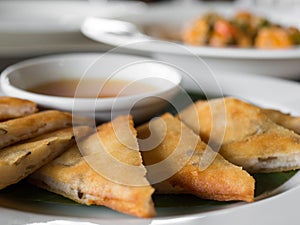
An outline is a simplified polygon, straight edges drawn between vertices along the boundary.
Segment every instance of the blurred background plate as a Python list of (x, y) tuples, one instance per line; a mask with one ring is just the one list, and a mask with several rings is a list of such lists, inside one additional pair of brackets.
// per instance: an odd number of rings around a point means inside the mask
[[(226, 16), (232, 15), (237, 11), (245, 9), (268, 18), (274, 22), (299, 27), (299, 14), (294, 14), (294, 8), (289, 10), (283, 6), (269, 11), (267, 7), (262, 7), (246, 6), (242, 4), (222, 3), (215, 2), (211, 3), (195, 2), (187, 4), (177, 2), (172, 4), (160, 4), (149, 7), (148, 10), (139, 15), (129, 15), (117, 17), (119, 20), (129, 22), (135, 25), (142, 34), (130, 31), (119, 30), (118, 26), (107, 28), (104, 20), (97, 20), (97, 17), (88, 18), (82, 26), (82, 31), (84, 35), (96, 41), (116, 46), (121, 46), (128, 49), (143, 52), (162, 60), (172, 60), (176, 65), (176, 62), (183, 62), (190, 67), (194, 67), (190, 60), (190, 55), (196, 55), (203, 59), (210, 67), (215, 72), (246, 73), (253, 73), (293, 79), (300, 79), (300, 47), (296, 46), (295, 48), (280, 50), (238, 49), (240, 48), (224, 48), (202, 47), (182, 45), (180, 42), (174, 42), (188, 50), (186, 52), (169, 50), (170, 44), (148, 40), (163, 40), (158, 38), (154, 38), (143, 34), (166, 32), (161, 36), (167, 36), (171, 33), (172, 38), (177, 35), (185, 24), (191, 20), (198, 17), (206, 12), (213, 11)], [(144, 44), (132, 45), (132, 43), (140, 43), (144, 41)]]

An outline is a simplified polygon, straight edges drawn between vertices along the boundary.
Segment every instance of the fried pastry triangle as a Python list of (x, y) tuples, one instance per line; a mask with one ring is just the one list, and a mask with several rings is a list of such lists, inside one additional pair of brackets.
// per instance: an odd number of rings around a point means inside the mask
[[(189, 128), (170, 114), (164, 114), (164, 115), (151, 121), (150, 123), (143, 125), (137, 128), (140, 147), (145, 165), (147, 165), (148, 179), (152, 182), (156, 180), (161, 181), (153, 185), (158, 193), (186, 193), (193, 194), (202, 198), (222, 201), (241, 200), (251, 202), (254, 198), (254, 179), (245, 171), (241, 167), (235, 166), (213, 151)], [(215, 157), (211, 164), (202, 169), (201, 164), (205, 163), (205, 156), (208, 153), (214, 155)], [(155, 143), (158, 139), (160, 143)], [(150, 140), (147, 144), (147, 139)]]
[(154, 191), (145, 177), (146, 171), (142, 164), (142, 159), (138, 148), (138, 144), (136, 138), (136, 131), (133, 126), (132, 118), (128, 116), (116, 117), (112, 122), (101, 125), (96, 133), (83, 140), (79, 145), (72, 148), (59, 157), (36, 172), (30, 178), (31, 182), (36, 185), (74, 200), (80, 203), (89, 205), (93, 204), (106, 206), (120, 212), (140, 217), (151, 217), (155, 215), (155, 211), (151, 196)]
[(16, 183), (30, 174), (42, 166), (54, 159), (64, 151), (71, 147), (75, 142), (75, 135), (77, 138), (81, 138), (92, 132), (92, 128), (85, 126), (77, 126), (79, 127), (61, 129), (38, 137), (38, 138), (28, 140), (23, 143), (1, 149), (0, 154), (0, 170), (1, 176), (0, 185), (0, 189), (4, 188), (9, 185)]
[[(300, 168), (300, 136), (293, 132), (273, 122), (261, 108), (235, 98), (221, 98), (208, 101), (199, 101), (182, 111), (179, 116), (182, 121), (200, 135), (206, 142), (210, 141), (212, 144), (221, 144), (220, 152), (226, 159), (235, 164), (241, 166), (249, 172), (270, 172), (285, 171)], [(196, 108), (198, 113), (197, 117), (200, 125), (200, 133), (198, 124), (194, 123), (190, 115), (191, 111)], [(224, 137), (210, 134), (214, 130), (216, 134), (221, 134), (220, 130), (224, 130)], [(214, 119), (218, 120), (221, 116), (219, 115), (223, 113), (223, 121), (221, 120), (217, 123), (213, 123)]]
[(54, 110), (48, 110), (32, 114), (19, 118), (14, 119), (5, 121), (0, 123), (0, 149), (7, 146), (17, 143), (17, 142), (36, 137), (52, 131), (72, 126), (72, 125), (90, 125), (90, 120), (86, 118), (76, 117), (72, 118), (72, 114), (70, 113)]
[(1, 96), (0, 99), (0, 121), (16, 118), (28, 115), (34, 113), (38, 111), (37, 104), (31, 101), (12, 97)]

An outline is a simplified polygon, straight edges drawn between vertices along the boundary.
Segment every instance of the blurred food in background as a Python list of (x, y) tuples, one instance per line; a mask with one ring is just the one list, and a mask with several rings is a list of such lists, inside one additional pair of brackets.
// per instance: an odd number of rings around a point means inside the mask
[(226, 18), (214, 12), (210, 12), (195, 20), (188, 25), (183, 32), (182, 41), (187, 44), (191, 45), (202, 46), (206, 45), (216, 47), (236, 46), (239, 47), (251, 47), (267, 49), (289, 48), (294, 46), (300, 44), (300, 33), (298, 29), (294, 27), (285, 27), (278, 24), (274, 23), (266, 18), (256, 15), (246, 11), (239, 11), (231, 18)]

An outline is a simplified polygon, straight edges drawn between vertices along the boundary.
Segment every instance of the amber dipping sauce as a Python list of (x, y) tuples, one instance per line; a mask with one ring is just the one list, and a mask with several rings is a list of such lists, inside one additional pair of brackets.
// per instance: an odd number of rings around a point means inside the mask
[(156, 88), (153, 86), (145, 84), (141, 82), (131, 82), (123, 80), (107, 80), (91, 79), (81, 80), (83, 81), (72, 79), (64, 79), (60, 80), (54, 81), (40, 84), (27, 90), (34, 93), (47, 95), (65, 97), (90, 98), (107, 98), (121, 96), (127, 96), (139, 94), (155, 90)]

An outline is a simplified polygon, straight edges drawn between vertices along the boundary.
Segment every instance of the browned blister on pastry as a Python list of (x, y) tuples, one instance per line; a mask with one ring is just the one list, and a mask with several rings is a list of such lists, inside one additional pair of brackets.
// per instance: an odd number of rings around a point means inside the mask
[[(0, 123), (0, 148), (2, 148), (18, 142), (44, 134), (55, 130), (63, 128), (72, 126), (72, 114), (65, 112), (58, 111), (54, 110), (47, 111), (43, 111), (16, 119), (6, 121)], [(81, 119), (78, 125), (82, 124), (83, 125), (87, 124), (87, 120)]]
[[(273, 122), (261, 108), (240, 100), (233, 98), (221, 98), (208, 101), (198, 101), (192, 106), (182, 111), (178, 117), (196, 132), (198, 127), (192, 123), (189, 117), (190, 111), (196, 107), (200, 126), (200, 135), (206, 142), (210, 141), (215, 144), (220, 144), (220, 152), (226, 159), (235, 164), (241, 166), (249, 172), (266, 172), (285, 171), (300, 168), (300, 136), (292, 131), (285, 128)], [(212, 130), (221, 134), (220, 130), (224, 130), (224, 137), (211, 135)], [(223, 114), (223, 121), (213, 122), (214, 118), (220, 118), (220, 114)]]
[(91, 128), (84, 126), (79, 126), (72, 128), (67, 128), (60, 130), (55, 131), (45, 135), (40, 136), (37, 140), (29, 140), (24, 143), (12, 146), (6, 147), (0, 151), (0, 170), (1, 176), (0, 185), (0, 189), (4, 188), (9, 185), (16, 183), (30, 174), (48, 162), (52, 160), (75, 143), (75, 137), (80, 138), (89, 134), (92, 130)]
[[(146, 124), (137, 128), (138, 132), (138, 136), (141, 140), (140, 145), (144, 162), (148, 169), (148, 174), (151, 175), (151, 166), (161, 163), (161, 173), (156, 173), (157, 176), (169, 170), (173, 170), (173, 175), (161, 182), (154, 185), (155, 189), (160, 193), (186, 193), (193, 194), (202, 198), (222, 201), (241, 200), (250, 202), (254, 200), (254, 179), (245, 171), (241, 168), (230, 163), (204, 143), (192, 130), (170, 114), (166, 114), (151, 122), (151, 124)], [(146, 149), (150, 146), (143, 141), (153, 135), (157, 139), (162, 141), (151, 149)], [(156, 179), (155, 171), (150, 179)], [(209, 161), (210, 156), (215, 157)]]
[[(138, 147), (136, 136), (136, 132), (133, 126), (132, 118), (128, 116), (121, 116), (109, 123), (104, 124), (99, 127), (97, 133), (93, 134), (84, 140), (77, 146), (71, 148), (58, 158), (46, 165), (30, 176), (30, 181), (34, 184), (41, 187), (64, 196), (80, 203), (89, 205), (93, 204), (106, 206), (123, 213), (140, 217), (154, 217), (155, 211), (151, 196), (154, 191), (145, 177), (146, 171), (142, 164), (142, 159)], [(132, 180), (141, 181), (140, 186), (137, 182), (131, 184)], [(130, 170), (138, 169), (141, 173), (135, 173)], [(131, 167), (127, 169), (126, 165)]]
[(34, 113), (38, 111), (37, 104), (31, 101), (17, 98), (0, 96), (0, 121), (16, 118), (28, 115)]

